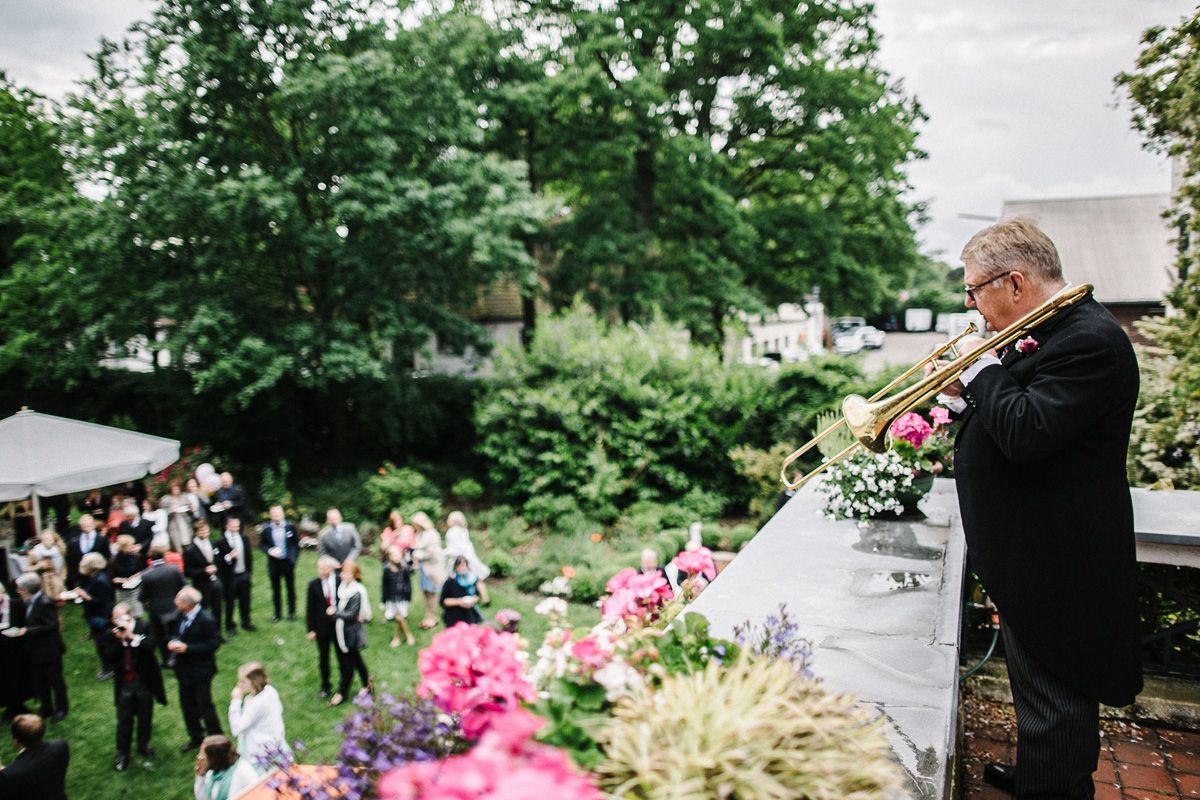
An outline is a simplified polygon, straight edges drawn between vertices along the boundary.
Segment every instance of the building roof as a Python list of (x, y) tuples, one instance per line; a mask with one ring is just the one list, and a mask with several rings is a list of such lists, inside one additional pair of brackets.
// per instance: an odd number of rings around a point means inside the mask
[(1097, 300), (1109, 304), (1136, 303), (1161, 303), (1172, 284), (1172, 267), (1174, 260), (1173, 233), (1161, 215), (1170, 205), (1170, 194), (1151, 194), (1109, 197), (1038, 200), (1005, 200), (1002, 213), (1004, 218), (1025, 214), (1031, 216), (1055, 243), (1061, 257), (1065, 277), (1074, 283), (1093, 283)]

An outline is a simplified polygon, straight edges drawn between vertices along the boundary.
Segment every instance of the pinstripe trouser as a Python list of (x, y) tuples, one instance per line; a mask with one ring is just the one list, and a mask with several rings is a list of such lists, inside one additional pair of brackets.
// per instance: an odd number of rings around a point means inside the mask
[(1016, 785), (1018, 798), (1089, 800), (1095, 796), (1092, 774), (1096, 769), (1099, 755), (1099, 722), (1097, 701), (1085, 698), (1076, 690), (1048, 672), (1023, 649), (1014, 634), (1002, 620), (1001, 625), (1009, 676), (1017, 718), (1018, 748)]

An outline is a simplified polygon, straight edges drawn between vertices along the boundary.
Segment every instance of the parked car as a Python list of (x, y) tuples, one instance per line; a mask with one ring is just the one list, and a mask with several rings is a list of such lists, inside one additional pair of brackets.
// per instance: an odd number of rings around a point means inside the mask
[(834, 336), (833, 341), (833, 348), (836, 353), (844, 355), (849, 355), (861, 352), (866, 346), (865, 342), (864, 327), (860, 326), (849, 330), (844, 331)]
[(831, 327), (831, 337), (835, 339), (841, 334), (863, 326), (867, 323), (864, 317), (849, 316), (840, 318), (833, 323)]
[(885, 340), (886, 334), (882, 331), (872, 326), (863, 326), (857, 329), (861, 334), (863, 341), (863, 346), (867, 349), (881, 349)]

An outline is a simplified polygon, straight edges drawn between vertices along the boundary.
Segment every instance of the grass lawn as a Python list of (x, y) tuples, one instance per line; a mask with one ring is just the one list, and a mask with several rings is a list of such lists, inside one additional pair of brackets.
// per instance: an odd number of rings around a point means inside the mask
[[(67, 719), (51, 728), (47, 738), (66, 737), (71, 750), (67, 795), (74, 800), (138, 797), (147, 800), (191, 800), (194, 754), (180, 755), (176, 750), (187, 738), (178, 704), (176, 683), (170, 671), (165, 675), (168, 706), (155, 706), (152, 745), (158, 752), (152, 763), (135, 757), (126, 773), (114, 773), (115, 723), (112, 683), (94, 680), (99, 665), (92, 643), (83, 639), (86, 629), (79, 606), (64, 606), (65, 670), (71, 710)], [(315, 575), (316, 555), (306, 550), (297, 569), (298, 621), (271, 623), (270, 587), (262, 557), (255, 560), (252, 617), (258, 632), (241, 632), (218, 651), (219, 672), (213, 683), (214, 702), (226, 733), (229, 696), (240, 663), (261, 659), (283, 701), (288, 739), (302, 741), (309, 750), (303, 757), (306, 762), (328, 762), (336, 755), (341, 740), (334, 727), (352, 711), (348, 704), (332, 709), (318, 696), (319, 680), (315, 645), (306, 639), (303, 607), (307, 582)], [(442, 627), (429, 631), (414, 630), (417, 646), (389, 648), (393, 626), (383, 620), (379, 604), (380, 564), (369, 557), (362, 562), (364, 580), (375, 606), (375, 621), (367, 626), (368, 647), (363, 656), (380, 691), (398, 693), (415, 688), (417, 654)], [(522, 594), (501, 581), (490, 581), (492, 605), (482, 610), (487, 620), (500, 608), (513, 608), (522, 614), (522, 635), (535, 646), (547, 630), (547, 620), (532, 611), (540, 597)], [(600, 618), (597, 609), (573, 604), (570, 614), (574, 624), (590, 626)], [(414, 600), (410, 621), (420, 623), (424, 601), (414, 579)], [(9, 764), (15, 753), (6, 734), (0, 744), (0, 759)], [(337, 667), (332, 666), (336, 685)]]

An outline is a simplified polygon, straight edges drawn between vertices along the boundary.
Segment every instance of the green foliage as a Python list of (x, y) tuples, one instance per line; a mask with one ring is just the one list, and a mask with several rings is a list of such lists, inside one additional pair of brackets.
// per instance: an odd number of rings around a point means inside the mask
[(491, 571), (491, 576), (495, 578), (502, 578), (512, 576), (516, 561), (510, 552), (503, 550), (489, 550), (485, 556), (487, 564)]
[(477, 481), (471, 478), (464, 478), (454, 483), (451, 488), (451, 494), (460, 499), (467, 501), (477, 501), (483, 496), (484, 492), (483, 486)]
[(295, 487), (296, 508), (299, 515), (309, 517), (323, 526), (327, 509), (337, 507), (346, 521), (357, 523), (373, 519), (375, 513), (363, 490), (363, 486), (372, 473), (365, 471), (347, 473), (327, 478), (309, 478)]
[[(871, 800), (892, 797), (901, 785), (901, 775), (883, 731), (882, 719), (871, 721), (852, 696), (829, 693), (816, 682), (799, 679), (790, 662), (742, 657), (723, 665), (714, 658), (701, 671), (669, 673), (660, 686), (641, 693), (631, 702), (618, 705), (601, 741), (608, 759), (598, 767), (602, 787), (616, 796), (686, 800), (715, 797), (794, 798), (841, 797)], [(704, 724), (680, 724), (685, 720), (704, 720)]]
[(276, 469), (269, 467), (264, 468), (259, 488), (259, 493), (262, 500), (263, 508), (269, 508), (272, 504), (279, 503), (287, 510), (294, 506), (294, 500), (291, 492), (288, 487), (290, 475), (290, 465), (287, 459), (280, 459)]
[[(688, 346), (677, 329), (660, 322), (644, 328), (629, 326), (609, 327), (579, 307), (566, 315), (542, 322), (529, 350), (504, 350), (498, 355), (496, 379), (481, 399), (476, 414), (482, 456), (490, 466), (490, 483), (498, 495), (525, 504), (524, 513), (533, 521), (550, 521), (568, 511), (568, 497), (587, 515), (604, 523), (615, 520), (620, 510), (639, 500), (679, 502), (693, 491), (728, 496), (739, 484), (725, 453), (743, 435), (747, 412), (766, 391), (769, 380), (758, 371), (723, 368), (714, 354)], [(691, 503), (701, 503), (701, 494), (694, 494)]]
[(1171, 28), (1156, 26), (1146, 31), (1135, 71), (1119, 75), (1116, 82), (1128, 92), (1133, 104), (1133, 126), (1148, 138), (1147, 148), (1172, 156), (1183, 172), (1168, 220), (1179, 234), (1177, 265), (1179, 281), (1167, 299), (1177, 314), (1139, 324), (1139, 329), (1154, 341), (1156, 348), (1143, 351), (1141, 361), (1144, 382), (1132, 434), (1129, 461), (1131, 478), (1135, 483), (1169, 485), (1178, 488), (1200, 488), (1200, 352), (1195, 345), (1200, 336), (1200, 249), (1195, 244), (1200, 237), (1200, 138), (1195, 122), (1200, 112), (1200, 10)]
[[(368, 498), (375, 517), (383, 519), (393, 510), (399, 510), (406, 518), (417, 510), (425, 510), (425, 506), (430, 505), (430, 498), (436, 498), (440, 496), (439, 490), (430, 480), (417, 470), (410, 468), (401, 468), (390, 462), (387, 462), (365, 481), (363, 490)], [(432, 505), (440, 510), (440, 500), (432, 499)]]
[(731, 451), (730, 456), (733, 460), (739, 473), (753, 488), (753, 495), (750, 502), (749, 509), (752, 515), (762, 522), (774, 515), (779, 495), (783, 488), (780, 477), (781, 464), (794, 448), (791, 444), (784, 443), (775, 444), (770, 450), (760, 450), (749, 447), (741, 447)]

